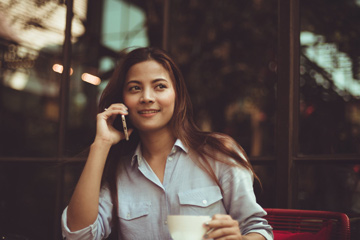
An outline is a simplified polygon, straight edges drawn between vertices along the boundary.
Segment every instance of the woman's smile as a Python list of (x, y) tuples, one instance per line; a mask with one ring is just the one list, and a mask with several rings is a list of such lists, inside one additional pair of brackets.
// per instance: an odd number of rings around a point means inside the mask
[(155, 115), (156, 115), (156, 113), (160, 112), (160, 110), (150, 109), (146, 109), (138, 111), (139, 114), (144, 117), (151, 117)]

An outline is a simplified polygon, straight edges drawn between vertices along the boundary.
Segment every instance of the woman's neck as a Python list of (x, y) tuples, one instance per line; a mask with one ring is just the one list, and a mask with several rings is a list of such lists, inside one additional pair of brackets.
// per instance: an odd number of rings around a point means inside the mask
[(175, 136), (173, 135), (171, 131), (165, 131), (162, 131), (154, 133), (155, 132), (149, 133), (140, 133), (140, 134), (142, 153), (144, 157), (147, 161), (166, 159), (166, 158), (170, 152), (176, 140)]

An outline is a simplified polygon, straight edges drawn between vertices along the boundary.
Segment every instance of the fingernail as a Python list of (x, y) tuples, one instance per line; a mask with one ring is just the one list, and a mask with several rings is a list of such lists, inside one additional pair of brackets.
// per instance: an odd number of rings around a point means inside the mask
[(209, 226), (209, 222), (205, 222), (205, 224), (204, 222), (205, 226)]

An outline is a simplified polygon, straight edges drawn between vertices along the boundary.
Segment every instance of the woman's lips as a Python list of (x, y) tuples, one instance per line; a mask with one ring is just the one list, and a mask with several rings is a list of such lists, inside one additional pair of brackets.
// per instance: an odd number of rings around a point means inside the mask
[(138, 111), (139, 114), (143, 116), (152, 116), (159, 112), (160, 112), (160, 110), (150, 109), (148, 110), (142, 110)]
[(141, 113), (140, 114), (155, 113), (161, 111), (159, 110), (142, 110), (137, 112)]

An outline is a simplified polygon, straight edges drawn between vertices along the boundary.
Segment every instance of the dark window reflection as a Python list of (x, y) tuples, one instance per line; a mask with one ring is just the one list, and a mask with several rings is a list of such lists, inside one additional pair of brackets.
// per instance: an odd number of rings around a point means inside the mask
[(24, 47), (8, 41), (4, 41), (0, 43), (0, 57), (3, 59), (0, 72), (0, 112), (1, 116), (0, 121), (0, 156), (30, 157), (55, 156), (57, 152), (58, 111), (58, 96), (60, 75), (56, 73), (52, 70), (52, 64), (56, 62), (56, 55), (43, 52), (35, 52), (30, 48)]
[(79, 178), (84, 166), (84, 162), (80, 162), (67, 162), (62, 165), (64, 168), (64, 174), (63, 176), (64, 180), (63, 191), (63, 195), (62, 202), (63, 206), (67, 206), (69, 202), (74, 190), (75, 190), (76, 183), (78, 182)]
[(341, 166), (334, 164), (314, 164), (310, 165), (304, 164), (298, 167), (297, 173), (299, 177), (298, 179), (296, 197), (297, 207), (304, 209), (312, 209), (344, 212), (360, 214), (360, 164), (350, 165), (345, 165)]
[[(57, 155), (59, 114), (59, 98), (60, 74), (62, 70), (62, 45), (64, 41), (64, 35), (66, 11), (65, 1), (42, 1), (31, 0), (27, 1), (0, 1), (0, 127), (0, 157), (52, 157)], [(75, 42), (84, 32), (84, 24), (86, 16), (86, 0), (74, 0), (74, 13), (72, 31), (72, 38)]]
[(203, 129), (224, 132), (235, 138), (251, 156), (259, 156), (270, 155), (274, 153), (274, 127), (276, 64), (277, 5), (277, 1), (224, 1), (212, 0), (210, 1), (171, 1), (170, 51), (178, 61), (182, 69), (192, 97), (197, 123)]
[(263, 165), (256, 165), (255, 164), (254, 169), (259, 178), (261, 182), (260, 183), (255, 180), (254, 183), (254, 189), (257, 200), (257, 201), (263, 208), (267, 208), (276, 206), (275, 201), (275, 177), (276, 177), (275, 172), (275, 166), (271, 163), (273, 162), (270, 162)]
[(49, 239), (53, 239), (53, 235), (56, 191), (56, 181), (59, 176), (58, 172), (59, 168), (56, 166), (48, 164), (42, 164), (18, 162), (19, 163), (0, 163), (0, 236), (16, 236), (22, 236), (26, 239), (37, 239), (42, 240)]
[(359, 239), (360, 235), (360, 221), (359, 217), (360, 213), (360, 164), (346, 164), (342, 165), (325, 163), (327, 164), (301, 164), (297, 169), (296, 173), (298, 177), (298, 181), (295, 187), (295, 208), (304, 209), (323, 210), (328, 211), (343, 212), (347, 214), (351, 220), (351, 239)]
[(305, 154), (360, 153), (360, 49), (359, 45), (360, 39), (360, 5), (359, 1), (335, 1), (305, 0), (300, 2), (301, 6), (301, 51), (300, 82), (301, 93), (300, 106), (300, 153)]

